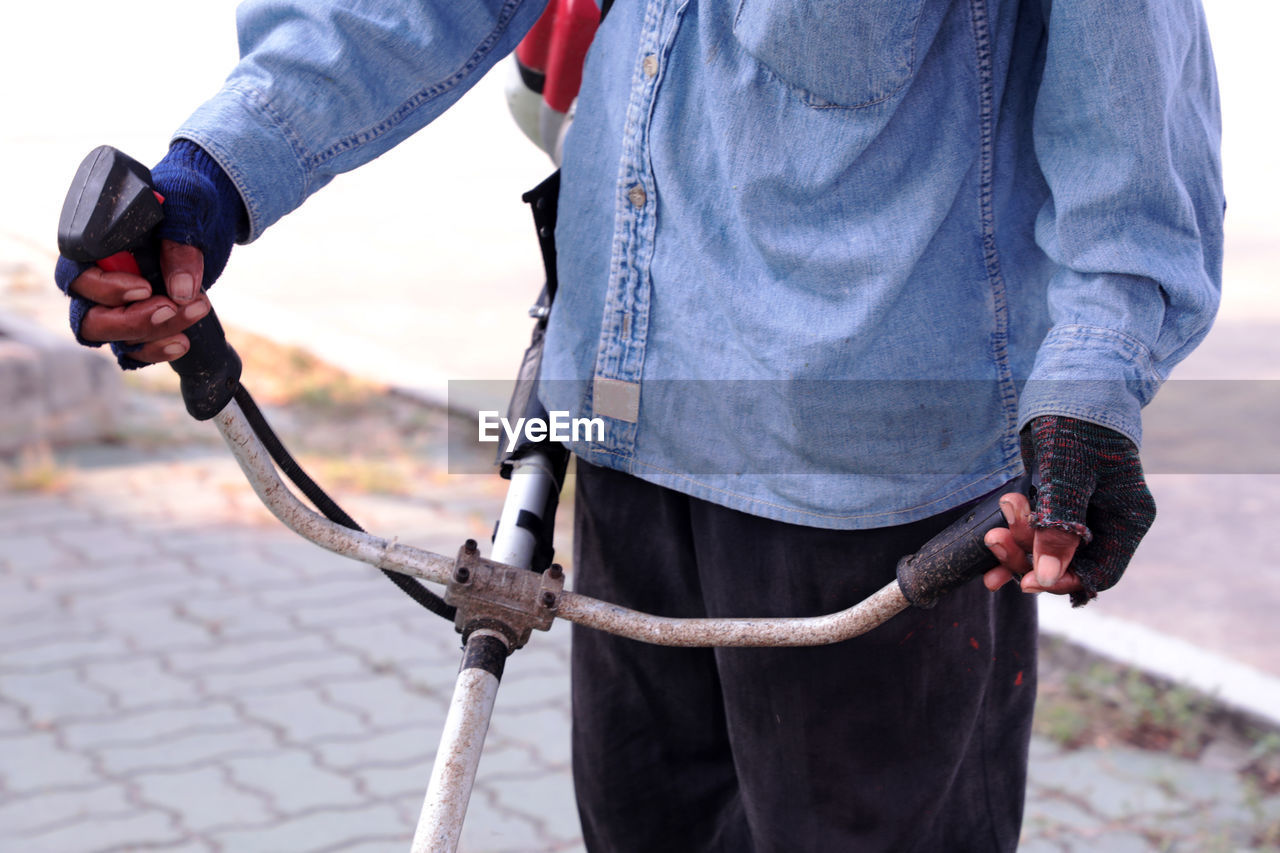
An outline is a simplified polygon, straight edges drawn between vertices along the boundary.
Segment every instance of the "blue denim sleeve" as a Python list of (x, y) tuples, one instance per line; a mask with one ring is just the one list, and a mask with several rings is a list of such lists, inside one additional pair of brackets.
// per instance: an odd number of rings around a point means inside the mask
[(297, 207), (336, 175), (374, 159), (437, 117), (503, 56), (510, 53), (539, 16), (547, 0), (451, 0), (444, 2), (353, 0), (319, 3), (296, 0), (248, 0), (236, 10), (241, 59), (218, 94), (198, 108), (173, 136), (191, 140), (207, 151), (231, 178), (245, 203), (250, 223), (246, 241), (256, 239), (266, 227)]
[(1048, 291), (1052, 327), (1040, 349), (1020, 402), (1019, 427), (1045, 413), (1071, 416), (1109, 427), (1141, 443), (1140, 411), (1174, 367), (1207, 333), (1218, 305), (1221, 282), (1224, 203), (1220, 162), (1220, 116), (1216, 77), (1204, 15), (1197, 0), (1042, 0), (1048, 26), (1045, 66), (1034, 115), (1035, 151), (1051, 193), (1036, 222), (1036, 240), (1057, 266)]

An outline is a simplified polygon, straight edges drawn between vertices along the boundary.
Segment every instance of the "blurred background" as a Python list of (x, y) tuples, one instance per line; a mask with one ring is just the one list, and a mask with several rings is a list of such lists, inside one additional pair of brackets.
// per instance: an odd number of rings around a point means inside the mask
[[(457, 536), (484, 534), (501, 488), (446, 474), (441, 459), (418, 447), (423, 434), (439, 437), (440, 419), (370, 402), (390, 388), (410, 390), (418, 399), (444, 401), (449, 380), (499, 379), (511, 376), (529, 335), (528, 309), (542, 281), (529, 213), (518, 197), (552, 171), (548, 159), (521, 136), (506, 111), (503, 64), (439, 121), (364, 169), (340, 177), (253, 245), (238, 248), (211, 296), (236, 345), (253, 351), (250, 388), (271, 385), (273, 372), (289, 373), (294, 386), (266, 394), (282, 404), (320, 400), (326, 405), (294, 419), (332, 483), (370, 498), (369, 513), (423, 531), (448, 499), (423, 497), (423, 488), (452, 488), (465, 506), (450, 516)], [(1151, 636), (1176, 641), (1148, 667), (1219, 690), (1201, 671), (1223, 661), (1280, 679), (1280, 557), (1274, 520), (1280, 507), (1280, 465), (1240, 466), (1238, 457), (1274, 459), (1278, 408), (1272, 380), (1280, 379), (1280, 173), (1274, 147), (1280, 131), (1274, 104), (1280, 5), (1205, 0), (1222, 92), (1228, 217), (1224, 294), (1218, 322), (1205, 343), (1174, 373), (1174, 380), (1258, 380), (1230, 386), (1232, 400), (1258, 395), (1245, 425), (1237, 403), (1216, 407), (1213, 386), (1185, 382), (1149, 409), (1147, 461), (1161, 515), (1122, 584), (1080, 615), (1046, 610), (1046, 627), (1141, 655)], [(237, 58), (233, 3), (226, 0), (184, 4), (146, 0), (23, 3), (7, 8), (0, 62), (0, 317), (23, 328), (21, 335), (0, 323), (0, 343), (45, 329), (65, 337), (65, 305), (51, 283), (56, 221), (68, 181), (83, 156), (97, 144), (112, 144), (148, 164), (162, 157), (171, 131), (218, 86)], [(14, 475), (0, 492), (53, 508), (81, 472), (126, 461), (56, 445), (49, 460), (21, 461), (22, 435), (10, 434), (0, 442), (0, 460)], [(152, 453), (165, 444), (157, 430), (182, 443), (207, 439), (170, 410), (134, 399), (164, 378), (128, 378), (128, 414), (97, 439), (115, 445), (148, 434)], [(17, 572), (19, 552), (13, 532), (0, 534), (0, 581)], [(1224, 426), (1245, 429), (1251, 448), (1205, 440)], [(1250, 682), (1255, 701), (1280, 704), (1273, 682)], [(185, 494), (181, 481), (166, 483), (168, 499), (181, 503), (207, 484), (207, 477)], [(1216, 654), (1194, 673), (1179, 669), (1193, 649)], [(248, 499), (225, 519), (255, 518)], [(374, 451), (349, 444), (354, 423)], [(386, 493), (410, 499), (404, 507), (373, 499)], [(0, 410), (0, 431), (17, 423)], [(240, 487), (218, 480), (224, 495)], [(384, 437), (376, 424), (397, 425)], [(210, 443), (198, 456), (219, 453)]]

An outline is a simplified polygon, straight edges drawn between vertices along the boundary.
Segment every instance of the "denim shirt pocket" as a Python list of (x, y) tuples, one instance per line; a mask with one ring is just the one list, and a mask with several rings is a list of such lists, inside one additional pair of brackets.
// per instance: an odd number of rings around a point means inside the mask
[(853, 109), (870, 106), (890, 99), (907, 85), (915, 69), (916, 35), (924, 0), (857, 0), (848, 3), (835, 0), (740, 0), (733, 22), (733, 34), (745, 50), (780, 80), (798, 91), (805, 103), (813, 107)]

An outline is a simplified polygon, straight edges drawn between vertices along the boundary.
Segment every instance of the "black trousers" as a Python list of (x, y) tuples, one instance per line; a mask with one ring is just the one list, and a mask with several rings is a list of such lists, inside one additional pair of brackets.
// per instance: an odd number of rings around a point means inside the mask
[[(928, 611), (911, 609), (865, 636), (832, 646), (800, 649), (671, 649), (634, 642), (576, 626), (573, 638), (573, 768), (585, 840), (590, 851), (732, 851), (931, 851), (1013, 851), (1020, 831), (1035, 684), (1036, 617), (1033, 599), (1009, 587), (993, 595), (975, 581)], [(769, 521), (695, 499), (578, 460), (575, 523), (575, 588), (603, 600), (669, 616), (815, 615), (849, 607), (893, 578), (896, 562), (943, 528), (957, 512), (902, 526), (863, 531), (830, 531)]]

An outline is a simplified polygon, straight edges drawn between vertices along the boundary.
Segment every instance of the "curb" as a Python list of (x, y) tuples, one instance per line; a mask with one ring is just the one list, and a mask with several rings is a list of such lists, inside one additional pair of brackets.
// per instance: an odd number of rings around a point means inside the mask
[(10, 312), (0, 310), (0, 453), (14, 453), (32, 445), (92, 440), (108, 434), (114, 429), (123, 383), (115, 364), (103, 357)]
[(1055, 596), (1039, 596), (1040, 634), (1061, 640), (1090, 654), (1196, 690), (1220, 708), (1255, 721), (1270, 729), (1280, 730), (1280, 679), (1259, 670), (1138, 624), (1087, 609), (1073, 609), (1067, 599)]

